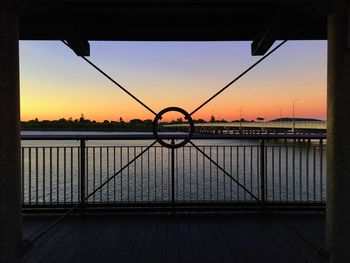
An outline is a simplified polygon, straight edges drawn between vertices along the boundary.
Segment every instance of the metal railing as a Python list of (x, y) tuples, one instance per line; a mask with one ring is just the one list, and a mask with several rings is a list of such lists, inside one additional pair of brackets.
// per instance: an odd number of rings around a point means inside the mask
[[(122, 205), (148, 203), (156, 204), (165, 203), (171, 204), (178, 203), (248, 203), (254, 201), (248, 194), (193, 147), (187, 146), (174, 150), (174, 161), (172, 169), (172, 150), (159, 146), (154, 146), (122, 172), (111, 180), (107, 185), (86, 201), (85, 205)], [(307, 143), (293, 142), (280, 142), (272, 144), (262, 139), (256, 143), (251, 143), (244, 145), (207, 145), (201, 145), (199, 140), (200, 148), (250, 191), (264, 202), (269, 203), (287, 203), (291, 204), (324, 203), (326, 190), (325, 179), (326, 162), (325, 157), (325, 145), (322, 139)], [(86, 145), (86, 139), (80, 139), (80, 146), (22, 146), (21, 150), (22, 170), (22, 201), (24, 207), (34, 207), (71, 205), (77, 203), (111, 177), (123, 166), (147, 147), (139, 145), (127, 146), (94, 146)]]

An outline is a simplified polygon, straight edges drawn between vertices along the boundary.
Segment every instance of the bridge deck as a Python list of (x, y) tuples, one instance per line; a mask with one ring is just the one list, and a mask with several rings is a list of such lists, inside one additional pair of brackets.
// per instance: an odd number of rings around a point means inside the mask
[[(39, 241), (25, 257), (23, 262), (166, 262), (321, 262), (317, 256), (298, 239), (288, 232), (279, 224), (262, 215), (250, 214), (235, 214), (227, 215), (221, 214), (219, 215), (180, 215), (176, 216), (158, 215), (130, 215), (126, 216), (104, 215), (87, 216), (83, 217), (75, 216), (69, 218), (53, 229)], [(318, 246), (323, 247), (325, 239), (325, 224), (324, 215), (317, 215), (289, 215), (283, 217), (305, 234), (306, 238)], [(55, 219), (36, 215), (35, 217), (24, 217), (24, 230), (25, 236), (30, 236), (39, 227)]]
[[(222, 128), (226, 129), (235, 128), (240, 128), (263, 129), (291, 129), (296, 128), (294, 129), (309, 130), (321, 130), (326, 131), (327, 127), (327, 122), (325, 121), (294, 122), (292, 121), (277, 122), (273, 121), (265, 122), (252, 122), (247, 121), (243, 122), (225, 122), (203, 123), (196, 123), (195, 126), (197, 128)], [(170, 124), (164, 125), (164, 127), (171, 128), (187, 128), (189, 124), (185, 123), (180, 124)]]

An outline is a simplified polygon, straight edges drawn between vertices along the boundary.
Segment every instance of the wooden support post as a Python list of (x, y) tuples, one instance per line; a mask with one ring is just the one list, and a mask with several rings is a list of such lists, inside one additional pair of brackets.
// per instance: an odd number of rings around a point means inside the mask
[(10, 262), (12, 263), (21, 262), (21, 250), (20, 250), (22, 238), (21, 205), (21, 177), (20, 146), (20, 106), (19, 83), (18, 17), (15, 5), (17, 1), (9, 0), (1, 0), (0, 3), (0, 126), (0, 195), (0, 262)]
[(347, 44), (347, 40), (350, 29), (349, 19), (350, 2), (347, 0), (334, 0), (334, 13), (328, 17), (328, 82), (327, 107), (328, 105), (327, 128), (327, 195), (326, 244), (329, 255), (329, 263), (350, 262), (350, 251), (349, 247), (350, 241), (350, 170), (350, 107), (350, 49)]

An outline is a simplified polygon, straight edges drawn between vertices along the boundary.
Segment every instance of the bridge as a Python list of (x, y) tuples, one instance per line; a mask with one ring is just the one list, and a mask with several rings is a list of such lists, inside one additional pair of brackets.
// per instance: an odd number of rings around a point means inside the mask
[[(326, 121), (300, 121), (296, 122), (290, 121), (285, 121), (281, 122), (275, 121), (269, 122), (232, 122), (198, 123), (195, 124), (195, 131), (198, 133), (230, 134), (244, 134), (283, 133), (326, 133), (327, 125)], [(186, 130), (189, 124), (183, 123), (181, 124), (170, 124), (164, 125), (165, 128), (169, 128), (176, 131), (181, 130)]]

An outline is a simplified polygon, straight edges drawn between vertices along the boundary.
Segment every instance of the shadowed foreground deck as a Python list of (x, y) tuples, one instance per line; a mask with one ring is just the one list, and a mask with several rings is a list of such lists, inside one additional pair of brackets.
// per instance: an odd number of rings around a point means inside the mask
[[(249, 214), (236, 214), (226, 215), (221, 214), (217, 215), (139, 215), (117, 216), (113, 215), (75, 216), (66, 219), (36, 243), (32, 250), (25, 257), (23, 262), (321, 262), (317, 256), (297, 238), (275, 222), (263, 215)], [(325, 235), (325, 215), (289, 215), (284, 217), (304, 234), (306, 238), (318, 246), (324, 247)], [(25, 237), (31, 236), (36, 229), (46, 223), (51, 222), (54, 218), (39, 216), (25, 216), (24, 221), (24, 233)]]

